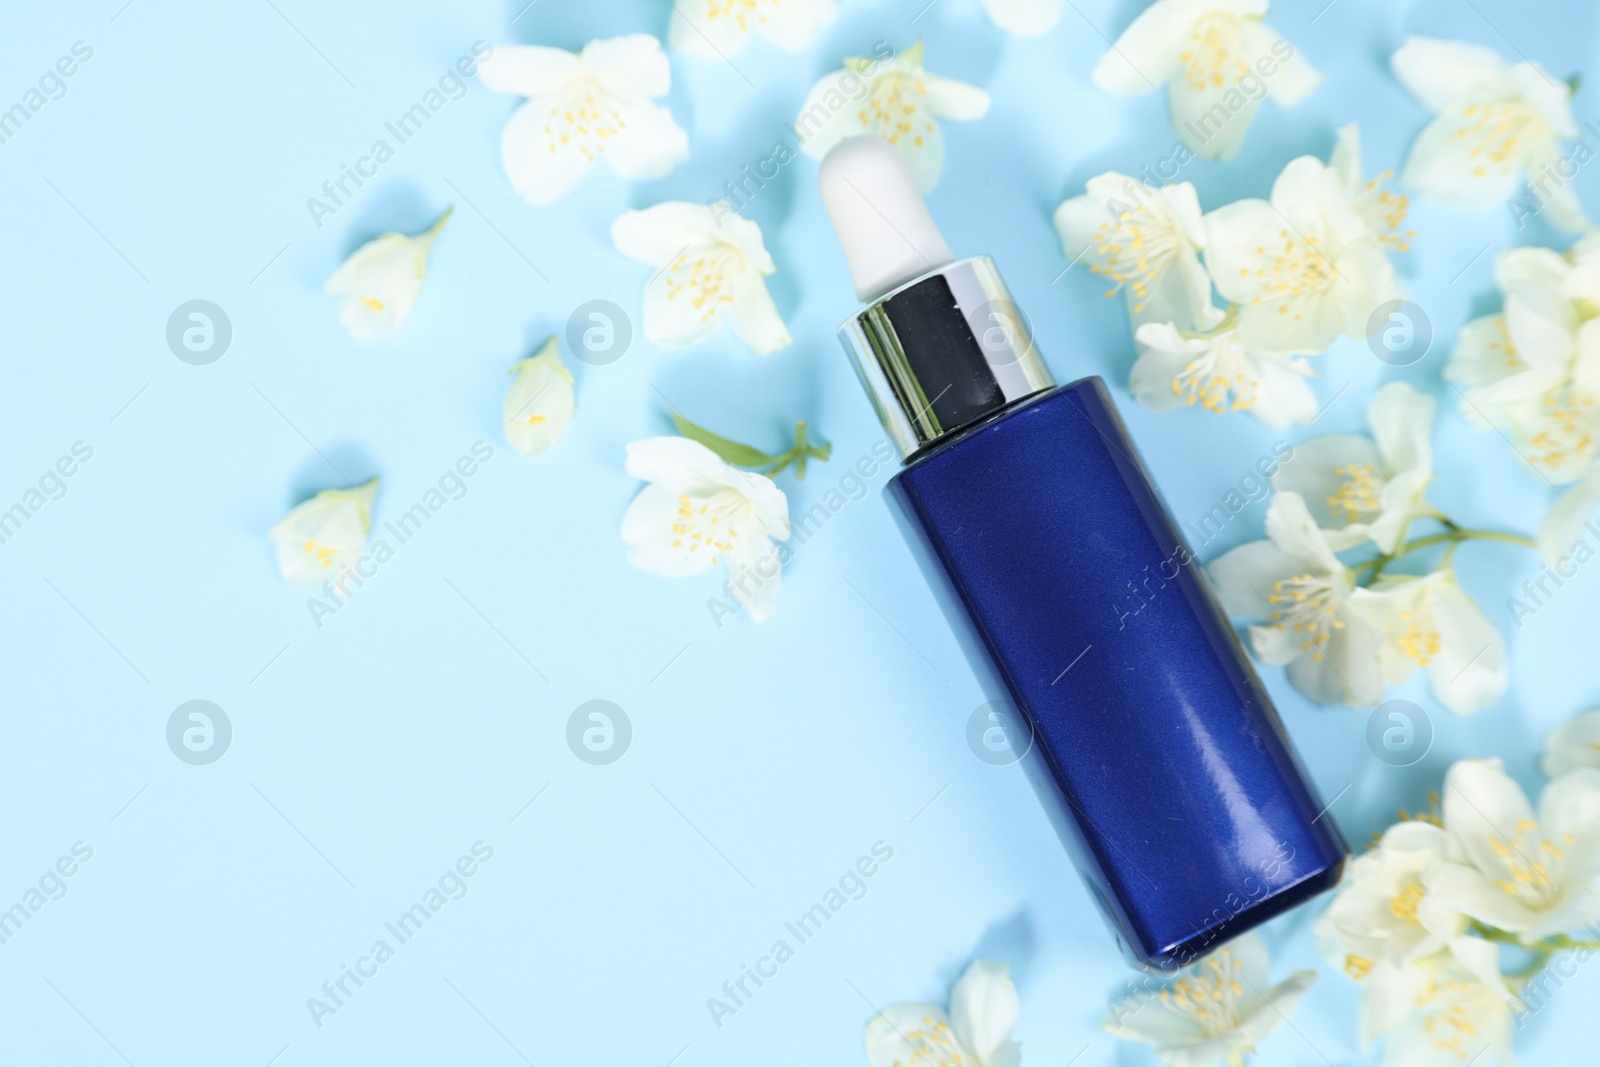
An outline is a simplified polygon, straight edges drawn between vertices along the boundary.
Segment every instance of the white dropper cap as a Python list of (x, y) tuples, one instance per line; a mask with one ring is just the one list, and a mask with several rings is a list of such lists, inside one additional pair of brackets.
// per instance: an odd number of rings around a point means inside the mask
[(893, 145), (876, 136), (858, 136), (841, 141), (824, 157), (819, 174), (820, 191), (845, 253), (859, 300), (869, 303), (905, 282), (950, 264), (955, 258), (933, 220), (902, 156)]

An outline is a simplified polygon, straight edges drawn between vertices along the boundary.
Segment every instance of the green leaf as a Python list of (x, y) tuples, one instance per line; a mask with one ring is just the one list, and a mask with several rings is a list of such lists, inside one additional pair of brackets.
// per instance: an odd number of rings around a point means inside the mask
[(725, 438), (701, 427), (673, 411), (671, 417), (682, 435), (703, 444), (728, 463), (742, 467), (758, 467), (774, 463), (784, 457), (770, 455), (747, 445)]

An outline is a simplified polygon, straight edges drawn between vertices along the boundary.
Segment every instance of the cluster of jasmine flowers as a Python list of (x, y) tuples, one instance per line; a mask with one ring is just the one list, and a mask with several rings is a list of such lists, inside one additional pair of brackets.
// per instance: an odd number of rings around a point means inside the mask
[[(1246, 621), (1252, 651), (1314, 702), (1376, 706), (1389, 687), (1422, 670), (1440, 704), (1463, 715), (1493, 705), (1507, 689), (1506, 644), (1456, 578), (1455, 549), (1470, 539), (1534, 545), (1558, 572), (1593, 555), (1584, 538), (1600, 496), (1600, 229), (1566, 251), (1512, 248), (1495, 263), (1504, 309), (1464, 325), (1445, 375), (1463, 394), (1462, 415), (1507, 437), (1539, 477), (1562, 490), (1534, 537), (1462, 526), (1432, 505), (1434, 400), (1397, 381), (1379, 388), (1368, 406), (1369, 435), (1327, 435), (1299, 444), (1273, 475), (1265, 539), (1228, 551), (1208, 568), (1225, 608)], [(1203, 210), (1194, 186), (1106, 171), (1053, 212), (1063, 253), (1124, 302), (1136, 354), (1127, 384), (1136, 401), (1156, 411), (1245, 412), (1273, 427), (1308, 424), (1319, 414), (1315, 368), (1341, 337), (1364, 339), (1384, 324), (1379, 310), (1404, 297), (1391, 257), (1410, 248), (1409, 197), (1392, 190), (1390, 171), (1366, 178), (1358, 127), (1342, 127), (1328, 156), (1291, 159), (1266, 195)], [(1403, 819), (1351, 865), (1317, 932), (1324, 954), (1365, 988), (1362, 1039), (1384, 1041), (1388, 1067), (1483, 1061), (1511, 1063), (1510, 1040), (1544, 966), (1567, 951), (1594, 951), (1600, 903), (1600, 711), (1561, 727), (1547, 742), (1548, 785), (1536, 810), (1496, 760), (1462, 760), (1448, 771), (1438, 815)], [(788, 52), (806, 51), (838, 14), (837, 0), (685, 1), (672, 5), (665, 43), (644, 33), (591, 41), (576, 52), (541, 45), (487, 48), (478, 68), (485, 87), (520, 99), (501, 134), (500, 160), (510, 187), (535, 208), (559, 203), (604, 163), (622, 180), (660, 179), (689, 157), (689, 137), (667, 107), (673, 52), (724, 59), (759, 38)], [(1590, 225), (1561, 170), (1563, 142), (1578, 136), (1568, 83), (1474, 45), (1412, 36), (1391, 57), (1392, 74), (1431, 113), (1397, 180), (1422, 198), (1473, 210), (1509, 202), (1578, 234)], [(620, 533), (633, 566), (672, 578), (724, 567), (729, 582), (759, 574), (738, 604), (756, 622), (773, 616), (790, 524), (788, 498), (774, 479), (830, 454), (799, 421), (791, 448), (771, 453), (720, 436), (673, 413), (678, 432), (628, 444), (623, 467), (645, 485), (624, 512)], [(1288, 108), (1318, 88), (1323, 76), (1266, 21), (1268, 0), (1155, 0), (1129, 24), (1089, 77), (1119, 96), (1165, 89), (1180, 158), (1233, 158), (1264, 99)], [(645, 337), (661, 346), (692, 346), (725, 332), (761, 356), (793, 343), (766, 283), (779, 269), (759, 227), (727, 200), (662, 202), (624, 213), (609, 224), (615, 252), (646, 269), (639, 320)], [(1155, 995), (1117, 1005), (1104, 1024), (1116, 1036), (1152, 1044), (1168, 1067), (1237, 1064), (1292, 1014), (1316, 976), (1301, 970), (1274, 984), (1265, 942), (1248, 934), (1181, 971)], [(923, 190), (934, 188), (944, 163), (944, 123), (981, 120), (991, 105), (985, 90), (929, 72), (921, 42), (843, 59), (795, 107), (799, 154), (819, 158), (846, 136), (877, 135), (897, 147)], [(872, 1017), (864, 1036), (873, 1066), (1016, 1067), (1018, 995), (1005, 966), (978, 960), (957, 981), (948, 1005), (897, 1004)], [(395, 334), (416, 304), (448, 211), (421, 235), (387, 233), (359, 248), (327, 280), (345, 328), (361, 341)], [(376, 480), (316, 493), (270, 531), (284, 579), (319, 586), (363, 557), (379, 487)], [(575, 384), (555, 338), (512, 366), (501, 414), (505, 440), (525, 457), (559, 445), (575, 415)], [(1062, 0), (982, 0), (991, 22), (1012, 35), (1042, 35), (1060, 20)]]
[(1360, 1035), (1364, 1043), (1385, 1039), (1384, 1067), (1473, 1062), (1510, 1066), (1513, 1034), (1548, 1001), (1572, 967), (1600, 949), (1600, 747), (1600, 712), (1591, 711), (1553, 731), (1545, 741), (1544, 771), (1550, 777), (1535, 806), (1495, 759), (1457, 761), (1446, 773), (1438, 813), (1401, 818), (1368, 851), (1351, 862), (1334, 899), (1315, 927), (1319, 947), (1330, 963), (1361, 984), (1364, 993)]

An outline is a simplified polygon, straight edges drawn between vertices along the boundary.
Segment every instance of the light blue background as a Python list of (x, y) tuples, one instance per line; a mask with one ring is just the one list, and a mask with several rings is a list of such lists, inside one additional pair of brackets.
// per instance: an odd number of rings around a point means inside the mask
[[(667, 3), (542, 0), (515, 20), (521, 2), (357, 3), (78, 0), (12, 8), (0, 46), (0, 102), (8, 106), (80, 38), (95, 56), (0, 152), (6, 221), (0, 503), (7, 507), (80, 438), (95, 456), (0, 552), (5, 744), (0, 904), (10, 904), (80, 838), (95, 856), (0, 952), (0, 1060), (84, 1064), (589, 1063), (858, 1064), (869, 1006), (944, 995), (975, 952), (1012, 965), (1029, 1064), (1153, 1064), (1095, 1025), (1126, 971), (1018, 770), (979, 763), (963, 741), (966, 717), (985, 698), (877, 491), (841, 510), (787, 568), (776, 621), (714, 626), (704, 604), (718, 579), (665, 580), (628, 567), (616, 527), (637, 486), (621, 470), (625, 443), (667, 430), (666, 401), (728, 435), (777, 449), (798, 416), (835, 449), (803, 484), (781, 478), (796, 510), (809, 508), (880, 435), (832, 334), (855, 302), (814, 187), (815, 162), (796, 160), (750, 206), (780, 269), (771, 286), (796, 343), (764, 359), (723, 333), (687, 351), (642, 341), (608, 368), (577, 363), (578, 414), (564, 443), (531, 461), (513, 453), (498, 432), (507, 369), (591, 298), (637, 309), (648, 270), (613, 251), (607, 227), (621, 211), (668, 199), (709, 200), (740, 166), (765, 157), (815, 78), (881, 39), (900, 49), (925, 36), (930, 70), (987, 87), (995, 105), (981, 122), (946, 125), (950, 157), (931, 205), (957, 252), (995, 254), (1061, 380), (1103, 373), (1180, 519), (1207, 510), (1281, 435), (1247, 418), (1141, 411), (1124, 392), (1132, 349), (1121, 310), (1081, 268), (1066, 275), (1048, 213), (1096, 172), (1156, 161), (1173, 144), (1161, 97), (1112, 99), (1087, 80), (1096, 59), (1142, 4), (1080, 1), (1044, 39), (1007, 39), (971, 0), (924, 0), (855, 0), (805, 55), (755, 43), (733, 62), (673, 54), (672, 111), (689, 132), (693, 156), (663, 180), (629, 187), (602, 168), (557, 208), (527, 207), (500, 173), (497, 138), (516, 101), (472, 83), (319, 231), (304, 204), (477, 41), (579, 46), (592, 37), (667, 30)], [(1403, 772), (1369, 755), (1362, 712), (1311, 707), (1266, 670), (1286, 722), (1347, 836), (1358, 844), (1426, 797), (1453, 758), (1498, 754), (1533, 789), (1543, 731), (1600, 699), (1593, 654), (1600, 576), (1586, 571), (1517, 632), (1505, 600), (1538, 566), (1526, 550), (1474, 543), (1458, 553), (1464, 583), (1508, 636), (1512, 685), (1501, 704), (1469, 720), (1442, 713), (1419, 681), (1398, 691), (1436, 713), (1433, 753)], [(1369, 171), (1397, 168), (1426, 114), (1390, 77), (1386, 59), (1408, 31), (1469, 39), (1598, 84), (1593, 5), (1342, 0), (1281, 3), (1270, 19), (1328, 78), (1291, 112), (1265, 105), (1238, 159), (1184, 167), (1208, 210), (1262, 188), (1296, 154), (1327, 155), (1339, 124), (1361, 122)], [(1462, 321), (1495, 307), (1492, 255), (1506, 246), (1564, 241), (1537, 223), (1519, 235), (1505, 210), (1472, 213), (1416, 205), (1417, 247), (1397, 262), (1439, 336), (1424, 362), (1397, 373), (1348, 340), (1320, 359), (1321, 431), (1359, 432), (1375, 385), (1400, 375), (1441, 396), (1435, 500), (1464, 523), (1531, 532), (1554, 497), (1496, 435), (1471, 431), (1438, 376)], [(309, 491), (379, 474), (378, 523), (408, 507), (481, 438), (495, 459), (320, 630), (276, 572), (265, 531)], [(320, 285), (347, 253), (381, 231), (418, 231), (454, 204), (413, 317), (392, 341), (352, 342)], [(746, 1007), (717, 1030), (704, 1004), (878, 839), (895, 857)], [(304, 1004), (480, 838), (495, 858), (320, 1031)], [(1327, 967), (1299, 1014), (1261, 1046), (1262, 1064), (1355, 1064), (1356, 986)], [(1525, 1062), (1556, 1064), (1587, 1048), (1599, 978), (1587, 970), (1518, 1039)], [(171, 310), (194, 297), (223, 305), (236, 333), (225, 359), (204, 368), (178, 362), (163, 341)], [(236, 735), (220, 763), (194, 768), (172, 757), (163, 730), (176, 705), (199, 697), (225, 707)], [(593, 697), (625, 707), (636, 735), (620, 763), (586, 766), (564, 744), (567, 715)], [(1280, 971), (1314, 965), (1307, 909), (1269, 928)], [(1202, 555), (1261, 536), (1257, 503)], [(1600, 210), (1600, 187), (1585, 170), (1579, 193)], [(1575, 98), (1579, 120), (1596, 115), (1589, 87)]]

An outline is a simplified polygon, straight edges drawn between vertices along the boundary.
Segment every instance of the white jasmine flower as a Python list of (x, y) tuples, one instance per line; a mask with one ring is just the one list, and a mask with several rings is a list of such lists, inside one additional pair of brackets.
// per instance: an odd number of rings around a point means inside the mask
[(1213, 413), (1246, 410), (1271, 427), (1310, 422), (1317, 412), (1317, 399), (1305, 379), (1314, 373), (1304, 360), (1244, 346), (1233, 329), (1202, 336), (1184, 336), (1172, 323), (1148, 323), (1139, 327), (1134, 336), (1139, 355), (1130, 375), (1129, 388), (1139, 402), (1155, 411), (1166, 411), (1182, 405), (1199, 406)]
[(1359, 129), (1359, 123), (1350, 123), (1338, 129), (1336, 143), (1328, 164), (1356, 214), (1361, 217), (1380, 243), (1396, 251), (1407, 251), (1416, 232), (1401, 229), (1409, 210), (1409, 197), (1389, 191), (1384, 184), (1395, 176), (1391, 171), (1384, 171), (1371, 180), (1364, 177)]
[(1172, 126), (1188, 146), (1206, 158), (1229, 158), (1237, 153), (1262, 99), (1269, 96), (1279, 107), (1295, 104), (1319, 84), (1322, 76), (1277, 33), (1261, 21), (1268, 11), (1268, 0), (1156, 0), (1135, 19), (1100, 60), (1092, 78), (1101, 89), (1121, 95), (1140, 95), (1168, 84)]
[(976, 959), (952, 987), (949, 1014), (934, 1004), (910, 1003), (892, 1005), (867, 1023), (865, 1038), (869, 1067), (1020, 1067), (1020, 1046), (1010, 1040), (1019, 1015), (1019, 1000), (1006, 965)]
[(1454, 938), (1447, 950), (1410, 964), (1399, 965), (1385, 961), (1376, 965), (1366, 985), (1362, 1025), (1366, 1038), (1387, 1037), (1383, 1067), (1497, 1067), (1512, 1067), (1514, 1060), (1511, 1047), (1513, 1012), (1522, 1006), (1507, 986), (1500, 970), (1498, 945), (1473, 937)]
[(802, 152), (819, 159), (846, 137), (864, 134), (879, 136), (895, 145), (906, 160), (917, 186), (925, 192), (934, 188), (942, 167), (944, 153), (942, 131), (936, 120), (970, 121), (984, 116), (991, 100), (983, 89), (927, 73), (923, 67), (924, 48), (921, 42), (891, 58), (852, 57), (845, 59), (845, 68), (825, 75), (811, 89), (794, 124), (802, 136)]
[(1463, 325), (1458, 335), (1457, 344), (1442, 374), (1446, 380), (1460, 383), (1464, 386), (1468, 403), (1463, 406), (1462, 413), (1480, 429), (1487, 429), (1494, 422), (1471, 401), (1475, 392), (1516, 372), (1522, 363), (1510, 339), (1504, 314), (1498, 313), (1472, 319)]
[(983, 0), (983, 5), (990, 19), (999, 29), (1016, 36), (1040, 36), (1054, 28), (1060, 17), (1063, 0)]
[(1271, 480), (1275, 490), (1300, 493), (1336, 551), (1354, 547), (1369, 538), (1386, 554), (1396, 551), (1413, 519), (1438, 514), (1423, 497), (1433, 476), (1431, 442), (1435, 400), (1398, 380), (1382, 387), (1369, 404), (1368, 418), (1373, 438), (1354, 435), (1326, 435), (1295, 446), (1294, 462), (1281, 465)]
[[(1600, 462), (1595, 462), (1588, 470), (1584, 478), (1565, 492), (1545, 516), (1539, 527), (1537, 541), (1542, 557), (1553, 566), (1571, 558), (1591, 524), (1591, 517), (1600, 501)], [(1580, 554), (1577, 562), (1582, 562), (1588, 557)]]
[(277, 544), (277, 563), (283, 578), (294, 586), (312, 586), (324, 582), (346, 565), (354, 565), (362, 556), (370, 527), (372, 508), (379, 481), (374, 478), (360, 486), (342, 490), (324, 490), (292, 509), (286, 517), (269, 531), (269, 538)]
[(1223, 318), (1211, 301), (1211, 281), (1197, 254), (1204, 246), (1204, 230), (1198, 199), (1191, 183), (1176, 183), (1154, 188), (1135, 178), (1111, 170), (1087, 181), (1085, 194), (1065, 201), (1055, 210), (1053, 221), (1068, 260), (1084, 260), (1092, 271), (1114, 283), (1107, 296), (1122, 292), (1132, 324), (1170, 322), (1182, 329), (1210, 329)]
[(1446, 774), (1442, 803), (1443, 823), (1466, 856), (1466, 862), (1445, 864), (1432, 879), (1430, 888), (1442, 904), (1489, 926), (1516, 933), (1528, 944), (1600, 921), (1600, 770), (1580, 766), (1551, 781), (1541, 794), (1537, 814), (1522, 789), (1504, 773), (1500, 759), (1468, 760), (1457, 761)]
[(1369, 851), (1349, 861), (1333, 901), (1316, 925), (1317, 939), (1329, 961), (1359, 981), (1366, 979), (1377, 961), (1404, 964), (1438, 952), (1464, 933), (1468, 922), (1462, 914), (1444, 906), (1428, 892), (1428, 877), (1443, 861), (1460, 856), (1455, 842), (1441, 826), (1409, 819), (1392, 825)]
[(479, 65), (481, 79), (491, 91), (518, 94), (528, 99), (513, 114), (502, 135), (502, 165), (511, 184), (532, 205), (552, 204), (572, 190), (602, 155), (620, 177), (642, 181), (662, 177), (688, 156), (687, 136), (665, 107), (652, 102), (670, 91), (670, 65), (657, 39), (644, 33), (588, 42), (579, 53), (543, 46), (499, 46)]
[(709, 335), (725, 312), (736, 335), (760, 354), (769, 354), (789, 344), (792, 339), (762, 280), (777, 270), (764, 245), (759, 225), (738, 215), (725, 200), (708, 205), (688, 202), (667, 202), (623, 214), (612, 223), (611, 234), (618, 251), (657, 270), (645, 288), (643, 315), (645, 335), (655, 342), (671, 346), (690, 345)]
[(509, 443), (523, 456), (531, 456), (560, 442), (571, 420), (575, 404), (573, 378), (560, 359), (558, 337), (551, 336), (534, 357), (520, 361), (510, 370), (514, 378), (503, 405), (504, 432)]
[(1382, 699), (1384, 685), (1378, 657), (1383, 637), (1350, 607), (1353, 580), (1296, 492), (1280, 492), (1273, 496), (1266, 519), (1267, 541), (1248, 543), (1224, 554), (1208, 568), (1216, 590), (1228, 614), (1257, 622), (1248, 629), (1255, 655), (1269, 665), (1287, 665), (1287, 676), (1296, 689), (1316, 703), (1374, 706)]
[[(1506, 201), (1516, 190), (1519, 179), (1530, 169), (1542, 175), (1561, 159), (1561, 140), (1576, 136), (1578, 129), (1570, 109), (1571, 89), (1531, 62), (1509, 64), (1492, 50), (1478, 45), (1413, 36), (1408, 37), (1390, 60), (1395, 77), (1435, 116), (1412, 146), (1401, 180), (1439, 202), (1467, 208), (1488, 208)], [(1571, 231), (1584, 228), (1588, 223), (1569, 183), (1555, 187), (1543, 204), (1556, 224)]]
[(1573, 770), (1586, 767), (1600, 770), (1600, 709), (1594, 709), (1583, 713), (1555, 728), (1545, 737), (1542, 769), (1548, 777), (1557, 778)]
[(1359, 338), (1368, 335), (1368, 321), (1378, 305), (1401, 296), (1401, 289), (1383, 246), (1390, 234), (1373, 230), (1368, 218), (1373, 210), (1363, 188), (1351, 190), (1348, 157), (1337, 154), (1338, 166), (1329, 166), (1308, 155), (1290, 161), (1273, 184), (1270, 202), (1258, 199), (1239, 200), (1206, 216), (1206, 262), (1220, 294), (1240, 306), (1240, 336), (1249, 344), (1277, 351), (1324, 351), (1342, 333)]
[(649, 483), (630, 504), (622, 520), (621, 534), (628, 547), (628, 561), (642, 570), (672, 578), (700, 573), (725, 559), (731, 589), (750, 588), (739, 581), (755, 575), (753, 591), (741, 602), (754, 622), (771, 618), (779, 586), (780, 556), (773, 540), (786, 541), (790, 535), (787, 497), (768, 477), (734, 468), (701, 443), (682, 437), (658, 437), (634, 442), (627, 447), (626, 472)]
[(1154, 1000), (1126, 1001), (1117, 1005), (1102, 1021), (1102, 1026), (1116, 1038), (1154, 1045), (1159, 1059), (1169, 1067), (1206, 1067), (1223, 1064), (1241, 1065), (1243, 1055), (1253, 1052), (1258, 1041), (1285, 1024), (1317, 977), (1315, 970), (1296, 971), (1280, 984), (1269, 985), (1271, 958), (1259, 936), (1251, 932), (1224, 945), (1208, 957), (1188, 967)]
[(838, 12), (837, 0), (675, 0), (669, 26), (668, 43), (673, 49), (712, 58), (725, 59), (743, 50), (752, 34), (758, 35), (785, 51), (800, 53), (812, 45), (820, 29), (834, 22)]
[(1548, 248), (1520, 247), (1502, 252), (1495, 261), (1496, 282), (1503, 298), (1504, 309), (1500, 316), (1487, 316), (1469, 323), (1445, 376), (1468, 386), (1471, 407), (1493, 420), (1519, 415), (1517, 405), (1540, 398), (1569, 380), (1579, 348), (1579, 314), (1567, 291), (1573, 268), (1563, 256)]
[(353, 337), (362, 340), (395, 333), (407, 317), (420, 292), (432, 246), (453, 212), (447, 210), (429, 230), (415, 237), (389, 232), (365, 244), (345, 260), (325, 284), (325, 293), (341, 296), (340, 319)]
[(1590, 230), (1567, 251), (1566, 258), (1572, 267), (1566, 278), (1565, 291), (1581, 307), (1584, 319), (1600, 314), (1600, 227)]
[(1422, 577), (1387, 575), (1369, 587), (1354, 590), (1349, 603), (1366, 621), (1384, 634), (1385, 642), (1380, 655), (1386, 681), (1397, 685), (1419, 668), (1426, 670), (1434, 697), (1456, 714), (1469, 714), (1492, 705), (1504, 694), (1508, 680), (1504, 640), (1476, 604), (1461, 588), (1450, 568), (1443, 568)]
[(1520, 453), (1552, 483), (1570, 482), (1582, 477), (1600, 449), (1600, 320), (1590, 316), (1572, 294), (1584, 286), (1569, 260), (1549, 249), (1524, 247), (1503, 252), (1496, 262), (1496, 279), (1504, 298), (1503, 313), (1471, 321), (1463, 329), (1444, 377), (1467, 386), (1465, 413), (1478, 427), (1494, 426), (1509, 429)]

